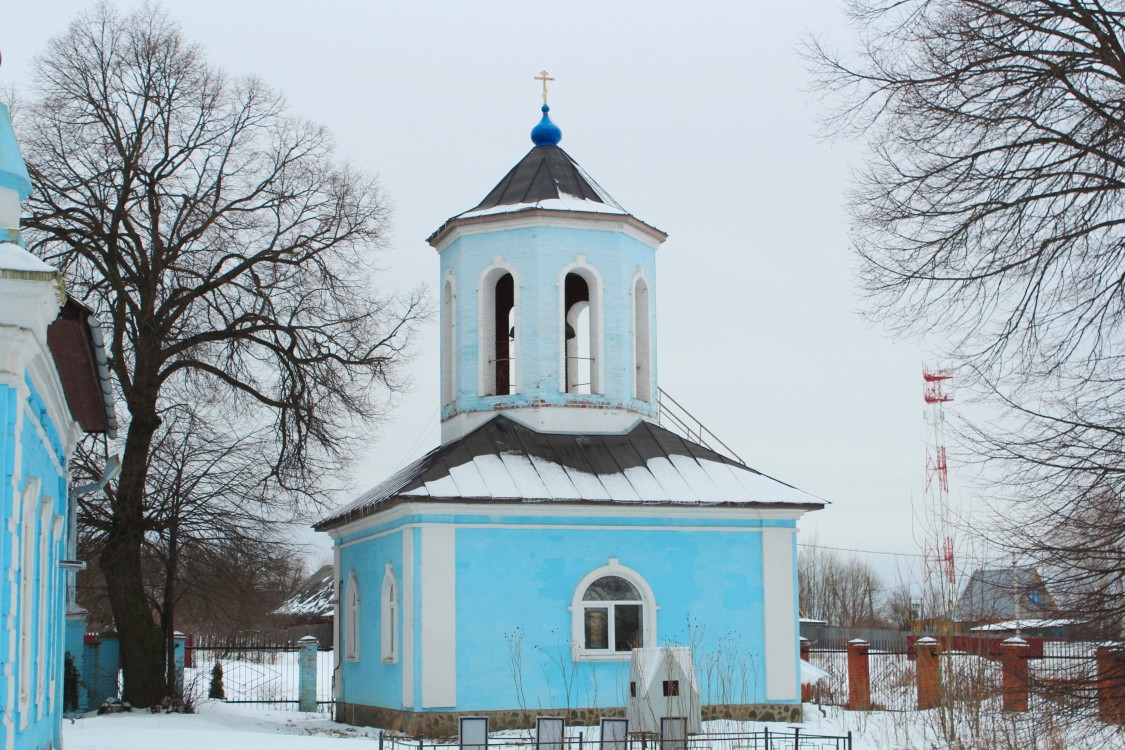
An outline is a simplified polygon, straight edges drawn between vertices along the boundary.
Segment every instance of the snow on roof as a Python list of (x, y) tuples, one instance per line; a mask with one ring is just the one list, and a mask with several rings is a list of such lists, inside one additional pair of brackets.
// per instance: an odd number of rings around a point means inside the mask
[(282, 616), (305, 618), (334, 616), (334, 569), (332, 565), (325, 565), (304, 581), (294, 594), (270, 614)]
[(17, 244), (11, 243), (0, 243), (0, 270), (22, 272), (56, 274), (57, 269), (41, 260)]
[(588, 212), (627, 215), (625, 211), (614, 205), (601, 202), (571, 196), (563, 194), (557, 198), (539, 200), (532, 203), (503, 204), (480, 209), (473, 209), (460, 214), (455, 218), (468, 218), (506, 213), (514, 213), (532, 208), (539, 208), (549, 210)]
[(971, 628), (972, 631), (983, 631), (987, 632), (1004, 631), (1013, 631), (1019, 629), (1038, 629), (1063, 627), (1075, 624), (1075, 620), (1055, 618), (1053, 619), (1030, 619), (1010, 620), (982, 625)]
[(822, 507), (826, 502), (651, 423), (640, 421), (626, 434), (591, 435), (538, 432), (501, 414), (460, 438), (435, 449), (316, 525), (322, 531), (371, 514), (392, 500), (493, 502), (506, 501), (534, 503), (575, 502), (633, 504), (660, 504)]

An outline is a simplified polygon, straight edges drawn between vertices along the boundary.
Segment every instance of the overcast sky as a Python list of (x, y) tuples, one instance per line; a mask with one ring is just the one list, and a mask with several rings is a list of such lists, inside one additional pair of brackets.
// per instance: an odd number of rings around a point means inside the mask
[[(475, 205), (531, 147), (528, 133), (539, 117), (539, 70), (550, 71), (552, 117), (563, 130), (562, 146), (630, 213), (670, 234), (658, 254), (658, 383), (757, 469), (833, 502), (801, 521), (802, 541), (814, 534), (822, 545), (905, 553), (920, 551), (911, 506), (923, 500), (925, 428), (920, 375), (922, 363), (935, 357), (934, 342), (899, 341), (862, 321), (844, 205), (850, 170), (862, 163), (861, 145), (821, 139), (816, 119), (822, 111), (797, 48), (802, 33), (813, 32), (849, 43), (840, 0), (763, 3), (703, 2), (346, 2), (193, 0), (163, 3), (192, 39), (204, 43), (211, 61), (234, 74), (256, 74), (286, 94), (291, 112), (320, 121), (337, 135), (339, 156), (378, 176), (394, 207), (393, 230), (380, 283), (390, 287), (436, 286), (439, 259), (424, 239), (447, 218)], [(355, 488), (362, 491), (439, 443), (437, 317), (418, 337), (412, 392), (402, 399), (378, 441), (355, 467)], [(0, 11), (1, 85), (29, 95), (33, 57), (90, 2), (57, 1), (5, 3)], [(964, 506), (973, 505), (953, 470), (953, 494)], [(874, 557), (885, 572), (894, 556)]]

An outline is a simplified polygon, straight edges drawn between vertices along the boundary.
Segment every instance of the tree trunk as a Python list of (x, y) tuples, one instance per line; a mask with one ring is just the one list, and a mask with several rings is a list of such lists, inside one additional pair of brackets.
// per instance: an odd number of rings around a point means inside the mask
[(143, 418), (133, 415), (126, 441), (112, 527), (107, 536), (99, 559), (119, 640), (124, 678), (123, 698), (134, 706), (146, 707), (160, 703), (166, 694), (164, 645), (161, 630), (156, 621), (145, 592), (141, 554), (145, 535), (144, 494), (148, 468), (148, 455), (159, 418), (153, 409)]

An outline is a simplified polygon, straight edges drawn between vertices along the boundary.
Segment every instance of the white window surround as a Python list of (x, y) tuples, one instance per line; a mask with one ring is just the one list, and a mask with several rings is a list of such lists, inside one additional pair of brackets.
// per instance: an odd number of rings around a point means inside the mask
[(36, 675), (35, 701), (37, 706), (37, 718), (43, 718), (46, 708), (46, 691), (48, 666), (46, 645), (48, 640), (47, 632), (48, 626), (47, 615), (54, 588), (48, 569), (53, 541), (52, 506), (51, 498), (44, 494), (40, 499), (38, 526), (38, 593), (36, 605), (37, 624)]
[(398, 621), (398, 585), (393, 569), (393, 565), (388, 563), (384, 575), (380, 600), (381, 614), (381, 658), (384, 663), (397, 663), (398, 659), (400, 637)]
[(346, 661), (359, 661), (360, 596), (358, 580), (354, 572), (350, 572), (347, 580), (345, 599), (345, 609), (344, 656)]
[(499, 394), (503, 396), (519, 393), (519, 344), (521, 335), (520, 316), (520, 281), (516, 270), (499, 255), (481, 275), (477, 290), (478, 312), (478, 395), (482, 397), (495, 397), (496, 385), (495, 359), (496, 355), (495, 329), (496, 301), (496, 284), (506, 274), (511, 275), (513, 282), (513, 327), (515, 335), (510, 344), (509, 359), (514, 365), (511, 371), (510, 394)]
[(600, 275), (593, 266), (589, 265), (584, 255), (579, 255), (574, 262), (563, 268), (557, 280), (560, 323), (558, 329), (560, 333), (559, 350), (559, 383), (560, 391), (565, 391), (565, 375), (568, 363), (567, 354), (567, 343), (562, 333), (566, 323), (566, 278), (571, 273), (581, 277), (586, 283), (589, 291), (589, 302), (590, 368), (590, 393), (599, 394), (604, 392), (604, 382), (603, 283)]
[(40, 500), (40, 480), (33, 477), (28, 480), (21, 495), (19, 542), (20, 546), (18, 645), (18, 703), (20, 710), (20, 727), (25, 728), (28, 723), (31, 698), (32, 634), (35, 621), (33, 606), (35, 562), (36, 517)]
[(646, 580), (636, 571), (621, 565), (617, 558), (610, 558), (606, 565), (593, 570), (586, 574), (575, 589), (570, 608), (572, 619), (572, 651), (575, 661), (629, 661), (632, 654), (628, 651), (600, 650), (586, 649), (585, 644), (585, 627), (584, 612), (588, 605), (598, 605), (598, 602), (583, 602), (583, 596), (591, 584), (603, 577), (612, 576), (624, 579), (636, 588), (641, 598), (641, 627), (643, 646), (648, 647), (657, 645), (656, 615), (659, 608), (652, 590)]

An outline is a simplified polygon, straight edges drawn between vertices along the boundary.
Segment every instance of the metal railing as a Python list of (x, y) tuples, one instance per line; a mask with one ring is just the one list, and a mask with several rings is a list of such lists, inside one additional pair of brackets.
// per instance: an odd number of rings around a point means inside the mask
[[(799, 727), (785, 730), (771, 730), (767, 728), (760, 731), (689, 734), (686, 739), (686, 750), (852, 750), (852, 735), (850, 731), (845, 735), (824, 735), (802, 731)], [(533, 730), (525, 737), (489, 737), (485, 744), (476, 743), (461, 745), (456, 739), (446, 740), (407, 737), (386, 732), (380, 734), (378, 744), (379, 750), (486, 750), (491, 747), (513, 750), (520, 747), (532, 750), (608, 750), (611, 746), (616, 750), (621, 750), (621, 741), (607, 741), (603, 744), (594, 729), (588, 739), (586, 730), (567, 729), (568, 735), (560, 741), (541, 746), (533, 736)], [(663, 740), (656, 734), (630, 734), (624, 744), (624, 750), (683, 750), (685, 743)]]
[(658, 388), (659, 400), (659, 412), (658, 417), (660, 425), (708, 449), (724, 454), (745, 466), (745, 462), (739, 455), (663, 389)]

